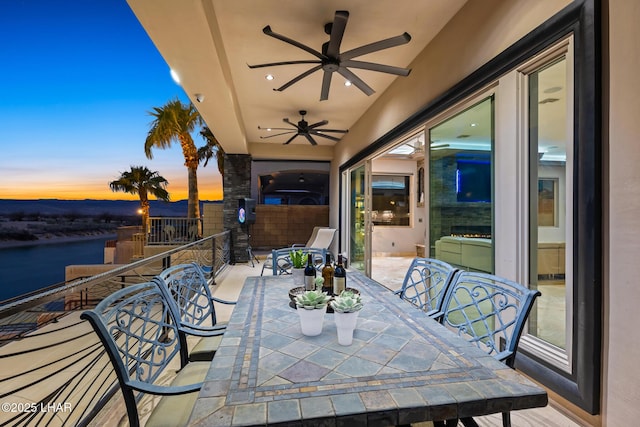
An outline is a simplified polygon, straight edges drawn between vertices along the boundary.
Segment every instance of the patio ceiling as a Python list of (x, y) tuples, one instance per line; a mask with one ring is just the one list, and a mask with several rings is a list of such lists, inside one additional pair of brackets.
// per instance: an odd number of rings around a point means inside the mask
[[(319, 101), (323, 71), (318, 71), (280, 92), (274, 90), (313, 66), (308, 64), (251, 69), (246, 65), (283, 61), (316, 59), (311, 54), (264, 34), (261, 30), (268, 25), (276, 32), (318, 50), (330, 37), (324, 33), (324, 25), (333, 21), (336, 10), (346, 10), (350, 13), (341, 48), (341, 52), (408, 32), (412, 40), (407, 44), (356, 58), (360, 60), (410, 68), (413, 60), (464, 4), (466, 0), (318, 0), (126, 0), (172, 70), (179, 75), (181, 85), (219, 140), (227, 153), (246, 154), (256, 149), (276, 157), (293, 151), (314, 159), (314, 151), (327, 153), (336, 142), (316, 136), (318, 147), (312, 147), (304, 137), (295, 138), (287, 147), (282, 144), (292, 135), (261, 139), (271, 133), (257, 128), (286, 127), (283, 117), (296, 124), (300, 118), (298, 110), (307, 110), (306, 120), (310, 123), (327, 120), (331, 129), (350, 129), (378, 97), (399, 76), (363, 70), (352, 70), (376, 91), (369, 97), (354, 86), (346, 87), (342, 76), (334, 72), (328, 100)], [(270, 73), (276, 78), (270, 82), (264, 78)]]

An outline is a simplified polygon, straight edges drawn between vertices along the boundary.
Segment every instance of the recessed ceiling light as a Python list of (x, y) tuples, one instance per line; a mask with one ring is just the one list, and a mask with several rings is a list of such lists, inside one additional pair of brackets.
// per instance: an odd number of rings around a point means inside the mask
[(175, 83), (180, 84), (180, 80), (179, 76), (175, 70), (171, 69), (170, 70), (170, 74)]
[(265, 77), (265, 79), (269, 81), (274, 80), (274, 76), (270, 74), (267, 74)]
[(270, 128), (265, 129), (269, 132), (273, 129)]
[(346, 80), (344, 84), (344, 85), (348, 87), (352, 85), (351, 81), (347, 80)]

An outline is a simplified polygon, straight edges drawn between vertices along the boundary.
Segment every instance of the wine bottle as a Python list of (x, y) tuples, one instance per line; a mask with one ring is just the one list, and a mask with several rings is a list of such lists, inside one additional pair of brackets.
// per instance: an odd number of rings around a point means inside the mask
[(330, 255), (328, 252), (325, 256), (325, 264), (323, 268), (321, 273), (324, 280), (322, 290), (330, 295), (333, 293), (333, 289), (334, 269), (331, 263), (330, 259)]
[(343, 265), (342, 255), (338, 255), (338, 259), (337, 264), (334, 270), (333, 291), (334, 295), (338, 295), (346, 289), (346, 271)]
[(312, 254), (308, 254), (307, 264), (304, 270), (304, 278), (305, 290), (315, 290), (315, 283), (316, 271), (313, 265), (313, 259)]

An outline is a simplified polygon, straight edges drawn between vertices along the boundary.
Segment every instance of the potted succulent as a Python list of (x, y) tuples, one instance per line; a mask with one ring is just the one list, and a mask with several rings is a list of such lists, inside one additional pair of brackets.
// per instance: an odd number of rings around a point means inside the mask
[(296, 296), (295, 301), (298, 315), (300, 319), (300, 323), (303, 335), (308, 336), (314, 336), (319, 335), (322, 331), (324, 315), (326, 313), (327, 305), (330, 299), (328, 295), (320, 290), (310, 290)]
[(360, 295), (349, 290), (345, 290), (340, 295), (336, 296), (330, 304), (334, 312), (334, 319), (336, 323), (339, 344), (345, 346), (351, 345), (353, 338), (353, 332), (355, 328), (359, 311), (363, 308)]
[(295, 286), (299, 286), (304, 284), (304, 269), (306, 264), (307, 258), (306, 254), (301, 250), (293, 250), (289, 252), (289, 257), (291, 261), (292, 269), (292, 274)]

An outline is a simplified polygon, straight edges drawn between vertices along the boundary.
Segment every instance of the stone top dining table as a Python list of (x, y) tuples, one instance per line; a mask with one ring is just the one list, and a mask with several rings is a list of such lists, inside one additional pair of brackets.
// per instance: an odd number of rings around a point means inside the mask
[(360, 312), (352, 345), (340, 346), (332, 313), (325, 314), (323, 331), (319, 336), (309, 337), (302, 335), (297, 312), (289, 304), (288, 290), (294, 287), (290, 276), (247, 277), (220, 345), (212, 362), (190, 418), (190, 426), (391, 426), (429, 420), (442, 420), (546, 406), (547, 392), (523, 376), (459, 337), (381, 285), (359, 273), (349, 270), (348, 286), (360, 290), (364, 307)]

